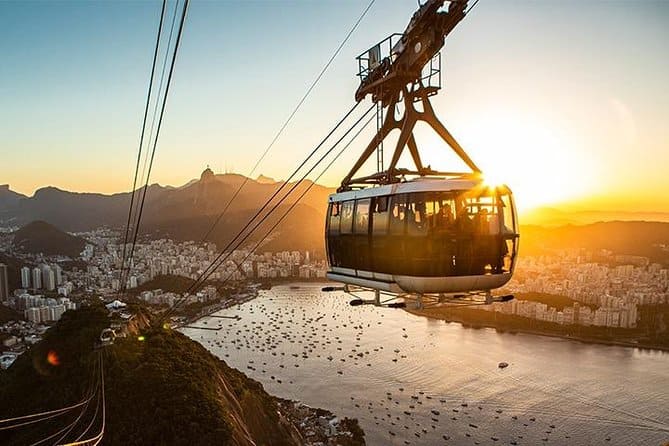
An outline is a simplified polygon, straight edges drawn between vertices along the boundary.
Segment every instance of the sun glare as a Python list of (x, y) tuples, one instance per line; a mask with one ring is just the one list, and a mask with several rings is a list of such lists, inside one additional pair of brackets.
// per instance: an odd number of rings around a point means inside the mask
[(60, 359), (56, 351), (52, 350), (50, 350), (47, 354), (47, 362), (54, 367), (60, 365)]
[(487, 183), (495, 185), (507, 184), (515, 194), (519, 210), (523, 211), (579, 198), (592, 191), (594, 176), (590, 161), (579, 144), (572, 141), (558, 128), (552, 128), (549, 121), (545, 121), (538, 117), (531, 117), (520, 114), (512, 114), (508, 111), (497, 113), (488, 113), (478, 116), (475, 125), (463, 127), (459, 134), (463, 144), (470, 155), (482, 170)]

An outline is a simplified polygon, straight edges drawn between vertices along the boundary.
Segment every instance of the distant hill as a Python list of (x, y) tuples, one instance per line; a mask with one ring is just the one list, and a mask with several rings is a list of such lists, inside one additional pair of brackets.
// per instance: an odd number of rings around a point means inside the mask
[(46, 255), (64, 255), (73, 258), (77, 258), (83, 250), (87, 242), (82, 238), (71, 235), (44, 221), (34, 221), (22, 227), (14, 233), (13, 246), (17, 249), (25, 252), (34, 253), (42, 253)]
[[(293, 421), (280, 412), (279, 401), (265, 392), (262, 385), (229, 367), (199, 344), (177, 332), (159, 329), (154, 331), (143, 331), (145, 342), (137, 340), (137, 332), (125, 339), (119, 339), (102, 351), (106, 408), (106, 426), (102, 445), (173, 445), (296, 446), (304, 443)], [(85, 308), (66, 312), (56, 326), (48, 331), (41, 342), (19, 357), (7, 371), (0, 374), (0, 401), (11, 401), (13, 404), (0, 404), (0, 419), (59, 408), (81, 400), (92, 381), (91, 372), (99, 352), (92, 347), (103, 328), (110, 324), (103, 308)], [(3, 432), (2, 446), (31, 444), (73, 421), (79, 413), (78, 409), (53, 420), (36, 424), (27, 429), (16, 429)], [(67, 438), (70, 442), (87, 425), (94, 410), (92, 405), (87, 416)], [(54, 366), (46, 360), (50, 351), (57, 355), (60, 364)], [(364, 440), (337, 443), (355, 446), (364, 445)], [(134, 323), (141, 323), (141, 317), (137, 317)]]
[(275, 181), (273, 178), (265, 176), (261, 174), (256, 179), (257, 182), (263, 184), (271, 184), (276, 183), (276, 179)]
[(0, 186), (0, 208), (3, 209), (8, 208), (14, 206), (22, 199), (27, 198), (26, 196), (10, 190), (8, 183)]
[(649, 257), (652, 261), (669, 264), (669, 252), (665, 251), (654, 245), (664, 244), (669, 246), (669, 223), (636, 221), (612, 221), (579, 226), (569, 225), (556, 228), (548, 228), (536, 226), (525, 226), (521, 227), (520, 255), (540, 255), (548, 249), (559, 249), (582, 248), (592, 250), (607, 249), (619, 254), (635, 255)]
[[(222, 246), (231, 238), (234, 230), (242, 227), (248, 220), (283, 183), (262, 176), (255, 180), (235, 174), (217, 175), (207, 169), (198, 180), (194, 180), (178, 188), (153, 185), (148, 188), (143, 214), (142, 233), (154, 238), (168, 236), (178, 240), (200, 240), (240, 186), (246, 180), (245, 185), (223, 219), (208, 239)], [(74, 193), (51, 187), (40, 189), (31, 197), (19, 197), (11, 206), (0, 203), (0, 219), (22, 225), (35, 220), (42, 220), (66, 231), (79, 232), (106, 226), (121, 228), (125, 226), (130, 198), (130, 193), (108, 195), (88, 193)], [(320, 185), (314, 185), (295, 211), (277, 230), (289, 236), (286, 243), (275, 243), (271, 245), (280, 249), (289, 249), (294, 242), (316, 249), (322, 249), (321, 237), (300, 238), (294, 233), (288, 234), (287, 228), (294, 228), (297, 221), (302, 219), (304, 227), (316, 226), (322, 235), (327, 198), (334, 190)], [(299, 186), (284, 205), (289, 207), (309, 183)], [(283, 188), (284, 194), (292, 184)]]
[(159, 288), (165, 292), (170, 292), (181, 293), (188, 289), (195, 281), (187, 277), (175, 275), (159, 275), (154, 278), (136, 287), (127, 290), (128, 293), (136, 295), (146, 291), (151, 291)]
[(566, 211), (558, 209), (546, 207), (541, 207), (521, 214), (520, 219), (521, 223), (527, 225), (532, 225), (554, 227), (569, 225), (585, 225), (599, 222), (616, 221), (638, 221), (661, 222), (669, 222), (669, 212), (640, 212), (618, 211)]
[[(247, 182), (207, 240), (215, 242), (220, 249), (227, 244), (274, 192), (284, 184), (261, 175), (255, 180), (236, 174), (215, 174), (207, 168), (200, 177), (178, 188), (153, 185), (148, 188), (142, 226), (142, 235), (151, 238), (169, 237), (175, 240), (191, 240), (200, 241), (242, 183)], [(651, 221), (669, 220), (669, 213), (580, 212), (576, 213), (547, 208), (522, 216), (521, 255), (561, 246), (611, 249), (618, 253), (645, 255), (654, 259), (666, 259), (667, 255), (652, 244), (669, 243), (666, 234), (666, 226)], [(69, 192), (50, 187), (38, 190), (33, 197), (25, 197), (18, 194), (12, 195), (12, 205), (4, 208), (0, 200), (0, 218), (23, 224), (36, 220), (43, 220), (66, 231), (82, 231), (104, 226), (121, 228), (125, 225), (130, 197), (129, 193), (109, 195)], [(334, 189), (315, 184), (277, 229), (278, 233), (261, 246), (260, 251), (309, 250), (320, 256), (324, 253), (323, 234), (327, 197)], [(268, 229), (294, 201), (309, 183), (299, 185), (295, 192), (261, 228)], [(614, 219), (618, 215), (620, 220), (606, 223), (594, 223)], [(256, 241), (260, 235), (253, 235), (251, 242)], [(527, 224), (540, 221), (541, 225)], [(6, 187), (5, 194), (12, 192)]]
[(9, 184), (0, 185), (0, 222), (4, 222), (12, 224), (16, 224), (17, 213), (16, 209), (21, 201), (28, 198), (26, 196), (10, 190)]

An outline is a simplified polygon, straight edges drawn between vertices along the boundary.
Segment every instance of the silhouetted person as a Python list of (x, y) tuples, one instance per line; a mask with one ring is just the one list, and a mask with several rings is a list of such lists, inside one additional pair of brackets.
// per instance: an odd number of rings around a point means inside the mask
[(451, 205), (446, 204), (441, 206), (438, 213), (435, 216), (435, 222), (434, 226), (437, 231), (441, 231), (450, 229), (453, 227), (454, 221)]

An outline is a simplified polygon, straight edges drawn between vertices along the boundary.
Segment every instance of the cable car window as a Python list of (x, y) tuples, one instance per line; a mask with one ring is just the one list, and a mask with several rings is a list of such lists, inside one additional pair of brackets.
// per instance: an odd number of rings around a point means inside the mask
[(503, 217), (502, 221), (503, 223), (502, 229), (503, 233), (507, 234), (516, 232), (515, 227), (515, 223), (513, 217), (513, 209), (510, 196), (505, 194), (500, 196), (500, 203), (502, 207), (502, 211)]
[(357, 200), (356, 204), (354, 232), (357, 234), (368, 234), (369, 230), (369, 214), (371, 199), (368, 198), (366, 199)]
[(463, 229), (467, 228), (476, 233), (486, 235), (493, 235), (499, 233), (499, 221), (495, 197), (487, 192), (473, 197), (469, 194), (463, 199), (463, 206), (458, 216), (460, 220), (460, 224)]
[(406, 201), (406, 196), (402, 193), (401, 195), (392, 196), (390, 217), (389, 232), (396, 235), (403, 235), (405, 226), (407, 206)]
[(427, 217), (430, 230), (434, 232), (450, 231), (455, 228), (455, 201), (450, 194), (440, 193), (442, 194), (433, 194), (426, 203)]
[(330, 203), (329, 221), (328, 228), (328, 233), (339, 233), (340, 211), (341, 203), (337, 202)]
[(351, 234), (352, 230), (354, 207), (355, 201), (351, 200), (343, 203), (341, 208), (340, 225), (340, 232), (343, 234)]
[(377, 212), (382, 213), (387, 212), (388, 208), (388, 204), (389, 198), (388, 196), (380, 196), (382, 197), (378, 197), (374, 198), (374, 206), (375, 208), (374, 212)]
[(427, 221), (427, 209), (425, 199), (425, 194), (409, 194), (409, 202), (406, 213), (407, 227), (407, 231), (409, 235), (423, 235), (427, 233), (428, 226)]
[(388, 205), (389, 197), (385, 196), (383, 197), (378, 197), (374, 198), (374, 203), (373, 207), (374, 211), (372, 217), (372, 230), (374, 234), (382, 235), (388, 233), (388, 217), (389, 219)]

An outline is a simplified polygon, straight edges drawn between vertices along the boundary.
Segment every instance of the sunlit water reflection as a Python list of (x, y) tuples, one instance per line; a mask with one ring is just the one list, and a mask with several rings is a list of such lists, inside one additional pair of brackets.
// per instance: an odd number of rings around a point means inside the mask
[[(660, 445), (669, 439), (669, 354), (626, 348), (582, 343), (543, 336), (503, 334), (491, 329), (469, 329), (457, 324), (416, 317), (401, 310), (348, 306), (349, 297), (341, 293), (321, 293), (319, 285), (301, 285), (297, 288), (284, 285), (262, 293), (254, 301), (216, 313), (225, 316), (240, 315), (240, 320), (205, 318), (196, 324), (209, 327), (223, 327), (218, 331), (184, 329), (185, 333), (231, 365), (264, 384), (268, 393), (328, 409), (339, 415), (358, 418), (370, 445), (514, 444), (523, 445), (553, 444)], [(497, 367), (501, 360), (511, 364), (505, 370)]]

